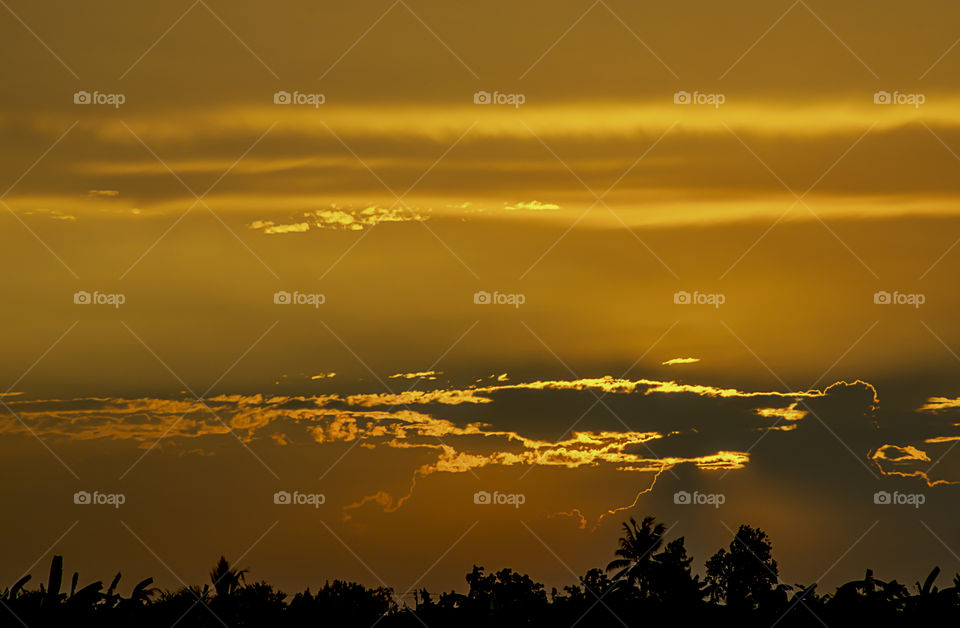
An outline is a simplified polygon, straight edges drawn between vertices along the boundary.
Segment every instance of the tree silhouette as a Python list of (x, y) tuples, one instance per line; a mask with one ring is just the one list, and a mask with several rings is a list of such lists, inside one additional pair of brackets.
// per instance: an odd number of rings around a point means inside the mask
[(778, 566), (772, 555), (772, 547), (766, 534), (761, 530), (742, 524), (726, 551), (723, 547), (706, 562), (706, 577), (707, 591), (714, 604), (723, 600), (728, 608), (741, 613), (755, 611), (763, 604), (770, 602), (774, 592), (785, 592), (787, 587), (778, 587)]
[(653, 556), (648, 572), (647, 584), (649, 596), (661, 604), (678, 606), (682, 608), (700, 604), (705, 594), (704, 584), (699, 581), (699, 576), (692, 574), (691, 566), (693, 559), (687, 556), (684, 537), (680, 537), (668, 543), (665, 550)]
[[(868, 568), (863, 578), (840, 585), (833, 593), (818, 594), (816, 585), (788, 587), (780, 583), (769, 537), (761, 530), (742, 524), (728, 547), (719, 550), (707, 562), (704, 582), (693, 571), (683, 536), (664, 544), (665, 527), (648, 516), (639, 523), (629, 519), (608, 569), (591, 568), (574, 584), (547, 595), (541, 582), (508, 568), (489, 573), (476, 564), (466, 576), (467, 593), (452, 591), (433, 596), (424, 588), (415, 593), (415, 609), (397, 602), (392, 589), (336, 580), (324, 584), (315, 594), (308, 589), (290, 598), (266, 582), (246, 582), (247, 570), (236, 569), (222, 556), (210, 572), (211, 585), (182, 587), (172, 591), (156, 591), (150, 578), (139, 581), (125, 598), (121, 592), (121, 573), (115, 574), (105, 591), (101, 580), (84, 585), (75, 571), (65, 589), (63, 557), (53, 556), (45, 583), (32, 590), (28, 573), (0, 592), (0, 627), (33, 628), (172, 628), (314, 628), (324, 626), (351, 628), (564, 628), (637, 628), (661, 624), (796, 628), (868, 625), (874, 628), (960, 624), (960, 573), (953, 578), (952, 586), (941, 588), (936, 584), (941, 572), (937, 566), (911, 590), (894, 580), (880, 580)], [(787, 590), (795, 589), (788, 601)]]

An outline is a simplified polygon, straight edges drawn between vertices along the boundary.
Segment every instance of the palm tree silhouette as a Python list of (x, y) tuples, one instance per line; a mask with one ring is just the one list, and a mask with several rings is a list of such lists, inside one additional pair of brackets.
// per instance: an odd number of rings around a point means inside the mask
[(245, 581), (245, 574), (249, 571), (245, 569), (241, 570), (232, 567), (222, 554), (215, 567), (210, 571), (210, 577), (215, 590), (218, 597), (230, 597)]
[(612, 580), (624, 582), (629, 586), (634, 586), (643, 582), (650, 570), (651, 562), (651, 555), (661, 547), (666, 528), (662, 523), (655, 523), (655, 518), (651, 516), (646, 516), (639, 525), (633, 517), (623, 524), (624, 535), (619, 539), (619, 547), (614, 553), (618, 558), (610, 562), (606, 568), (607, 572), (619, 570), (614, 576)]

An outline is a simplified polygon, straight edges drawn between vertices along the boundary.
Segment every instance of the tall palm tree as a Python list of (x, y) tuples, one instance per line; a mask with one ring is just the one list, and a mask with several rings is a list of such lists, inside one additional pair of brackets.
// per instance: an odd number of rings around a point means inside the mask
[(655, 523), (655, 518), (647, 515), (639, 525), (632, 516), (628, 523), (623, 524), (624, 535), (619, 539), (619, 547), (615, 553), (618, 558), (610, 562), (606, 567), (606, 571), (619, 570), (612, 580), (617, 581), (625, 581), (629, 586), (633, 586), (642, 581), (651, 564), (651, 556), (661, 547), (666, 528), (662, 523)]

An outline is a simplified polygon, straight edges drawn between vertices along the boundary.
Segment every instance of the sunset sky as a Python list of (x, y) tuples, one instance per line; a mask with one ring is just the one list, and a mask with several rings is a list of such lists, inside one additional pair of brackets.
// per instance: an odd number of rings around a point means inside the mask
[[(948, 575), (960, 570), (956, 501), (960, 495), (960, 294), (960, 44), (960, 6), (953, 2), (828, 3), (822, 0), (644, 3), (609, 0), (455, 3), (430, 0), (266, 3), (207, 0), (143, 3), (4, 0), (0, 2), (0, 176), (0, 258), (5, 296), (0, 315), (0, 473), (2, 489), (0, 589), (29, 571), (39, 577), (54, 552), (86, 579), (153, 576), (164, 588), (202, 581), (220, 553), (291, 593), (336, 577), (407, 589), (460, 590), (471, 565), (514, 568), (555, 587), (610, 561), (622, 520), (652, 514), (686, 540), (697, 568), (745, 522), (769, 533), (784, 582), (835, 585), (873, 568), (879, 577), (912, 583), (938, 564)], [(125, 496), (122, 506), (73, 503), (77, 491)], [(323, 505), (274, 504), (277, 491), (325, 496)], [(523, 496), (521, 505), (474, 503), (477, 491)], [(722, 497), (722, 506), (676, 503), (677, 492)], [(878, 491), (912, 499), (921, 505), (875, 503)]]

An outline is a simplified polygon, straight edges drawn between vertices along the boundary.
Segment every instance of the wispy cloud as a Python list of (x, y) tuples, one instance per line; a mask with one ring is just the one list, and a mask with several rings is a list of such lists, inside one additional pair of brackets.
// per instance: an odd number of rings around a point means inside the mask
[(549, 210), (556, 210), (560, 209), (560, 205), (553, 203), (544, 203), (534, 200), (533, 201), (510, 204), (505, 203), (505, 209), (513, 211), (516, 210), (540, 211)]
[(428, 370), (430, 371), (424, 371), (404, 373), (396, 373), (389, 376), (390, 379), (396, 379), (400, 378), (405, 379), (415, 379), (436, 380), (438, 375), (442, 374), (442, 371)]
[[(28, 427), (38, 436), (85, 440), (105, 439), (132, 442), (145, 449), (162, 439), (165, 445), (184, 451), (195, 450), (203, 438), (223, 438), (232, 432), (245, 441), (267, 440), (281, 447), (297, 442), (320, 446), (361, 441), (365, 450), (418, 451), (432, 455), (414, 466), (407, 494), (395, 495), (384, 488), (345, 507), (345, 517), (368, 504), (394, 511), (410, 499), (417, 481), (436, 473), (464, 473), (491, 466), (535, 466), (565, 469), (602, 468), (654, 477), (679, 465), (691, 465), (703, 471), (739, 470), (751, 463), (749, 449), (756, 429), (778, 429), (769, 419), (783, 418), (795, 425), (807, 416), (798, 403), (837, 396), (842, 401), (854, 390), (871, 409), (876, 399), (874, 388), (865, 382), (837, 382), (823, 389), (791, 392), (753, 391), (651, 379), (628, 380), (608, 376), (568, 380), (542, 380), (395, 393), (304, 395), (220, 394), (201, 403), (193, 399), (90, 397), (70, 399), (26, 399), (12, 396), (8, 402), (22, 420), (0, 414), (0, 433), (20, 434)], [(569, 404), (569, 395), (599, 391), (641, 404), (633, 412), (639, 425), (654, 421), (662, 411), (643, 411), (650, 396), (662, 396), (685, 403), (696, 400), (713, 404), (715, 416), (624, 430), (583, 426), (558, 439), (543, 438), (522, 427), (498, 428), (498, 418), (518, 392), (533, 397), (545, 412), (558, 411)], [(922, 460), (923, 452), (916, 448), (887, 445), (872, 457), (875, 463), (898, 464)], [(719, 421), (727, 422), (728, 446), (721, 448), (699, 437), (701, 430), (712, 428)], [(474, 420), (444, 418), (442, 409), (465, 405), (481, 412)], [(396, 379), (435, 378), (437, 371), (394, 373)], [(728, 402), (715, 403), (720, 400), (740, 400), (741, 405), (733, 413)], [(673, 451), (678, 442), (686, 442), (685, 452)], [(333, 377), (333, 373), (313, 375), (313, 379)], [(785, 407), (776, 405), (779, 399), (791, 402)]]
[(676, 358), (670, 359), (660, 363), (663, 365), (672, 366), (670, 365), (688, 364), (700, 362), (700, 358), (686, 357), (680, 357)]
[(249, 224), (249, 228), (271, 235), (308, 232), (313, 229), (340, 229), (357, 231), (383, 223), (394, 223), (427, 220), (426, 216), (420, 212), (401, 207), (383, 207), (372, 205), (360, 208), (340, 207), (332, 205), (328, 208), (303, 213), (301, 217), (291, 222), (280, 223), (270, 220), (256, 220)]

